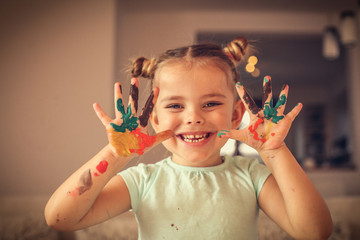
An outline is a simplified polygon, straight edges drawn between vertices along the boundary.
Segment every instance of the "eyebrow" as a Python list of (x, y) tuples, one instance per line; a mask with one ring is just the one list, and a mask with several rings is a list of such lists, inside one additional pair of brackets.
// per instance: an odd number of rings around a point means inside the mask
[[(218, 93), (212, 93), (204, 95), (201, 97), (202, 99), (218, 97), (223, 98), (227, 98), (226, 95)], [(176, 96), (171, 96), (163, 98), (161, 101), (161, 102), (168, 101), (181, 100), (185, 98), (181, 96), (178, 96), (174, 95)]]
[(214, 97), (227, 98), (226, 95), (219, 93), (209, 93), (211, 94), (207, 94), (201, 97), (202, 98), (210, 98)]

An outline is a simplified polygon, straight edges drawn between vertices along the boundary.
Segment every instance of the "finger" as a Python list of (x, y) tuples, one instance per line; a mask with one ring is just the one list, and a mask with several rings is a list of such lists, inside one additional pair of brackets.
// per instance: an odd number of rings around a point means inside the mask
[(141, 132), (137, 132), (136, 134), (138, 139), (137, 141), (138, 141), (137, 145), (139, 145), (138, 148), (134, 149), (130, 149), (129, 148), (130, 152), (137, 153), (138, 155), (142, 155), (153, 147), (165, 140), (169, 138), (174, 136), (174, 135), (173, 131), (169, 130), (168, 130), (161, 132), (153, 136), (148, 136), (150, 135)]
[(125, 113), (125, 110), (123, 105), (122, 96), (122, 85), (118, 82), (116, 82), (114, 88), (114, 96), (115, 112), (115, 116), (117, 120), (121, 118)]
[(138, 79), (134, 78), (132, 78), (131, 81), (129, 101), (129, 105), (132, 113), (135, 115), (137, 114), (138, 106), (138, 102), (139, 84)]
[(241, 129), (242, 130), (220, 130), (217, 135), (220, 138), (229, 138), (237, 140), (242, 142), (246, 141), (248, 134), (245, 130)]
[(236, 89), (238, 93), (238, 94), (245, 106), (250, 115), (251, 116), (256, 115), (259, 111), (259, 109), (256, 104), (252, 98), (247, 92), (242, 84), (238, 82), (237, 84), (236, 82)]
[(173, 131), (171, 130), (165, 130), (167, 131), (163, 131), (159, 133), (158, 133), (155, 135), (156, 139), (156, 144), (160, 143), (174, 136), (175, 136)]
[(94, 103), (93, 106), (94, 110), (96, 113), (98, 117), (101, 121), (102, 123), (105, 127), (109, 125), (111, 121), (111, 119), (102, 109), (98, 103)]
[(146, 127), (148, 125), (148, 121), (151, 114), (153, 110), (154, 104), (155, 106), (155, 100), (156, 102), (157, 96), (155, 99), (155, 94), (157, 90), (157, 94), (158, 96), (158, 90), (154, 89), (147, 100), (140, 116), (139, 117), (140, 124), (142, 127)]
[(289, 89), (289, 86), (286, 84), (284, 84), (280, 93), (279, 98), (276, 104), (275, 109), (277, 110), (278, 114), (279, 115), (283, 115), (285, 108), (287, 100), (288, 93)]
[(270, 76), (266, 76), (264, 77), (263, 86), (263, 98), (262, 103), (263, 109), (265, 109), (265, 105), (269, 105), (270, 109), (271, 108), (273, 107), (272, 90), (271, 78)]
[(297, 117), (301, 110), (303, 106), (303, 104), (302, 103), (298, 103), (286, 116), (292, 121), (290, 122), (295, 121), (293, 120)]

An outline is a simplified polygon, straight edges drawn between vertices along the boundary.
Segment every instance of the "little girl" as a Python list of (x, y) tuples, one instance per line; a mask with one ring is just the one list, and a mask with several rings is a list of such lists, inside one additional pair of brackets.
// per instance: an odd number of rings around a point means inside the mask
[[(129, 104), (125, 109), (120, 83), (115, 83), (115, 120), (108, 117), (97, 104), (93, 104), (95, 111), (106, 128), (109, 144), (65, 181), (50, 198), (45, 210), (46, 222), (58, 230), (76, 230), (96, 224), (129, 210), (134, 211), (139, 225), (139, 239), (257, 239), (257, 216), (260, 208), (281, 227), (296, 239), (325, 239), (331, 234), (332, 223), (329, 211), (323, 200), (285, 144), (284, 140), (292, 123), (302, 108), (300, 103), (285, 116), (284, 111), (289, 89), (287, 85), (282, 88), (278, 102), (273, 104), (270, 77), (265, 77), (263, 86), (264, 92), (262, 109), (258, 108), (239, 81), (236, 65), (243, 57), (248, 47), (245, 38), (236, 38), (224, 48), (211, 44), (199, 44), (167, 51), (157, 59), (137, 58), (133, 66)], [(259, 164), (257, 160), (238, 156), (220, 156), (220, 150), (229, 138), (240, 141), (257, 150), (266, 166)], [(142, 154), (160, 142), (171, 152), (171, 156), (154, 164), (143, 164), (121, 171), (132, 158)], [(137, 116), (138, 84), (137, 76), (151, 79), (153, 90), (140, 116)], [(237, 131), (245, 110), (250, 114), (250, 123), (248, 127)], [(149, 135), (147, 129), (149, 120), (157, 135)]]

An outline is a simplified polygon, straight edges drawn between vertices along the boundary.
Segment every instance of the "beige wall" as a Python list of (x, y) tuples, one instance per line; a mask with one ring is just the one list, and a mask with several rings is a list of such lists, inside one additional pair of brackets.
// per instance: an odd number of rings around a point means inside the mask
[(113, 80), (114, 56), (115, 0), (99, 1), (95, 0), (83, 1), (48, 1), (44, 0), (20, 1), (5, 0), (0, 2), (0, 70), (1, 138), (0, 169), (0, 194), (27, 194), (50, 193), (70, 174), (104, 145), (106, 138), (101, 124), (92, 110), (92, 102), (99, 101), (109, 112), (112, 101), (111, 91)]
[[(1, 115), (0, 194), (49, 194), (69, 175), (84, 162), (95, 154), (106, 142), (104, 130), (92, 110), (92, 103), (97, 100), (110, 114), (112, 110), (112, 87), (114, 79), (121, 81), (125, 85), (123, 89), (128, 89), (128, 77), (123, 71), (129, 63), (130, 59), (140, 55), (151, 56), (171, 47), (193, 43), (196, 31), (241, 31), (311, 33), (318, 33), (322, 31), (327, 22), (328, 16), (323, 13), (268, 11), (251, 12), (245, 11), (213, 11), (209, 10), (197, 11), (125, 11), (121, 4), (117, 5), (115, 0), (91, 1), (47, 1), (43, 0), (23, 1), (0, 1), (0, 93)], [(320, 173), (310, 174), (317, 186), (326, 194), (351, 193), (360, 193), (359, 184), (359, 170), (355, 172)], [(150, 162), (166, 156), (162, 147), (145, 155), (140, 161)], [(351, 86), (359, 81), (359, 71), (354, 69), (359, 63), (359, 47), (356, 53), (351, 55), (356, 61), (351, 68), (352, 73)], [(140, 92), (142, 102), (149, 91), (147, 82), (142, 82)], [(359, 133), (354, 133), (354, 149), (359, 157), (360, 144)], [(359, 111), (354, 110), (360, 104), (359, 99), (355, 99), (358, 104), (353, 104), (354, 122), (360, 122)], [(336, 191), (327, 192), (333, 185), (337, 187)]]

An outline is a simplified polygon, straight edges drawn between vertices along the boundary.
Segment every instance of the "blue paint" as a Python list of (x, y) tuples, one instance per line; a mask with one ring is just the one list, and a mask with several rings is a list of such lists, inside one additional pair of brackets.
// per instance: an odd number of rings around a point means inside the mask
[(226, 135), (226, 133), (230, 132), (227, 130), (222, 130), (218, 132), (217, 136), (220, 138), (222, 137), (220, 136)]

